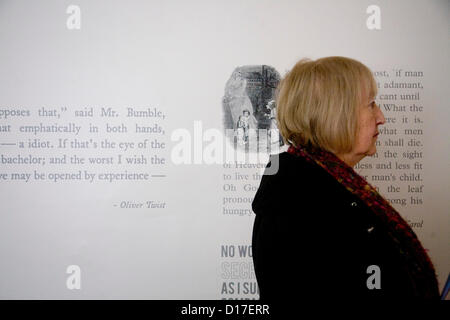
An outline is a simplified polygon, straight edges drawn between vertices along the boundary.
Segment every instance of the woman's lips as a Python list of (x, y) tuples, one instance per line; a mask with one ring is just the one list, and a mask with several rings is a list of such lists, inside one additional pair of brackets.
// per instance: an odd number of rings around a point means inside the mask
[(378, 136), (379, 134), (379, 132), (375, 134), (374, 137)]

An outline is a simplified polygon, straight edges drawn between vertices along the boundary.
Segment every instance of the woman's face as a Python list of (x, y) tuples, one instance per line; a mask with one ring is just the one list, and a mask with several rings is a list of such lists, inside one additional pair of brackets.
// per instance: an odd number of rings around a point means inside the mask
[(359, 111), (359, 130), (357, 135), (356, 142), (353, 152), (355, 157), (361, 156), (363, 157), (368, 155), (371, 156), (376, 153), (376, 141), (379, 133), (378, 126), (385, 123), (385, 119), (383, 114), (381, 110), (374, 100), (374, 98), (365, 100), (366, 102), (361, 105)]
[(373, 99), (366, 98), (359, 108), (358, 122), (359, 128), (354, 147), (351, 152), (344, 154), (337, 154), (337, 156), (351, 167), (355, 166), (358, 162), (366, 156), (370, 156), (376, 154), (376, 142), (379, 131), (378, 130), (378, 126), (385, 123), (385, 119), (381, 110)]

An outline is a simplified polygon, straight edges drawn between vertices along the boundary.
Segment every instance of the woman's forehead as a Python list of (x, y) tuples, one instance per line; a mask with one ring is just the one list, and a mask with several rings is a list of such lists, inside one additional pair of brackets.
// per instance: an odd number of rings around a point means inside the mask
[(362, 82), (361, 91), (361, 96), (364, 101), (366, 100), (371, 101), (375, 99), (377, 92), (377, 88), (373, 86), (372, 81), (371, 82), (368, 78), (367, 80)]

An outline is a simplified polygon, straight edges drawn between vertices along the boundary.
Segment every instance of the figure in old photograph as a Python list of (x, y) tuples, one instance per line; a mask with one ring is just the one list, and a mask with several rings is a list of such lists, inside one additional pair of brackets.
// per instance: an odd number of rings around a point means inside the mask
[(237, 124), (236, 135), (238, 138), (238, 142), (240, 145), (247, 144), (249, 140), (249, 135), (250, 129), (257, 129), (257, 122), (256, 118), (252, 115), (251, 115), (249, 110), (245, 109), (244, 111), (243, 109), (243, 113), (239, 118)]

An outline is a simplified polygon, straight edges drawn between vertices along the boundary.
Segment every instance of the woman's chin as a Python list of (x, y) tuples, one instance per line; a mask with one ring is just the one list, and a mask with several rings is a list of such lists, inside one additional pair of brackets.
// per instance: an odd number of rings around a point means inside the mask
[(366, 154), (368, 156), (373, 156), (377, 151), (375, 146), (369, 150)]

